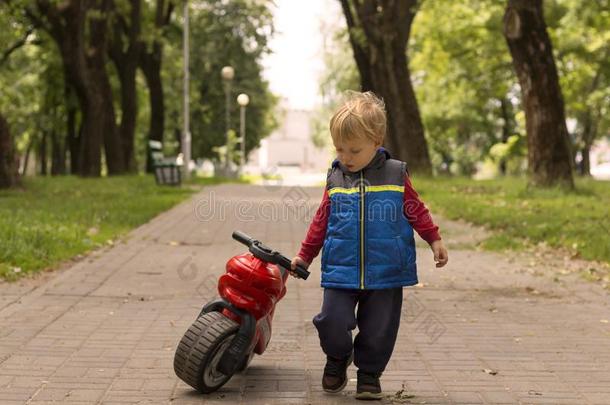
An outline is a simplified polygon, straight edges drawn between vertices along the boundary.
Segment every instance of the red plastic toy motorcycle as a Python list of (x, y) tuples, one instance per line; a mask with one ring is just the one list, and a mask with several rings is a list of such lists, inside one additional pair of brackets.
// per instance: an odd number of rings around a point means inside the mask
[[(255, 353), (260, 355), (264, 352), (271, 338), (272, 321), (276, 303), (286, 294), (286, 282), (291, 263), (288, 258), (239, 231), (234, 231), (232, 238), (249, 247), (249, 252), (235, 256), (226, 263), (226, 273), (219, 278), (218, 289), (220, 297), (209, 302), (204, 306), (197, 319), (185, 333), (176, 350), (174, 361), (174, 370), (179, 378), (202, 393), (210, 393), (220, 388), (236, 373), (246, 369)], [(295, 271), (298, 277), (305, 279), (311, 274), (300, 265)]]

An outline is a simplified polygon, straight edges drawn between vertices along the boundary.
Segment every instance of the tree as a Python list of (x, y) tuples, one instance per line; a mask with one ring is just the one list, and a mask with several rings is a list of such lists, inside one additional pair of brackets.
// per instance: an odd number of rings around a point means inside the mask
[[(411, 72), (430, 148), (433, 165), (441, 173), (471, 175), (477, 170), (477, 165), (487, 157), (492, 146), (498, 143), (506, 143), (509, 137), (520, 131), (515, 115), (519, 100), (516, 80), (511, 70), (511, 61), (502, 33), (502, 17), (505, 9), (499, 3), (481, 0), (423, 2), (412, 29), (409, 46)], [(498, 169), (501, 174), (507, 170), (501, 160)]]
[(423, 174), (431, 174), (431, 163), (423, 126), (408, 67), (407, 48), (411, 27), (417, 11), (418, 0), (406, 0), (402, 1), (392, 0), (341, 0), (342, 9), (347, 23), (350, 41), (360, 76), (362, 91), (373, 91), (384, 99), (388, 114), (388, 131), (386, 143), (390, 150), (395, 151), (400, 159), (406, 160), (412, 172), (419, 172)]
[[(139, 66), (144, 75), (149, 92), (150, 114), (148, 140), (155, 140), (163, 143), (165, 127), (165, 100), (162, 76), (162, 70), (163, 48), (164, 41), (163, 36), (170, 23), (172, 14), (174, 7), (174, 3), (169, 0), (156, 0), (153, 20), (149, 30), (150, 33), (148, 38), (144, 38), (142, 43), (143, 49), (139, 56)], [(147, 172), (152, 172), (152, 162), (149, 155), (147, 154), (146, 168)]]
[(272, 15), (270, 11), (270, 1), (231, 0), (222, 2), (209, 0), (200, 2), (199, 8), (193, 10), (191, 17), (192, 30), (191, 67), (194, 94), (192, 96), (192, 110), (193, 158), (217, 158), (214, 147), (225, 145), (226, 139), (225, 110), (225, 97), (220, 73), (223, 66), (230, 65), (234, 67), (235, 71), (230, 102), (232, 129), (239, 129), (239, 112), (236, 101), (237, 94), (244, 93), (249, 94), (250, 102), (247, 108), (246, 133), (246, 154), (260, 144), (260, 140), (271, 133), (276, 125), (274, 114), (276, 99), (269, 91), (268, 84), (262, 77), (261, 57), (268, 49), (267, 43), (273, 31)]
[[(0, 189), (12, 187), (19, 183), (18, 162), (16, 158), (14, 141), (7, 121), (1, 110), (0, 113)], [(0, 49), (0, 67), (3, 67), (13, 53), (22, 47), (27, 44), (29, 38), (33, 31), (33, 27), (27, 27), (23, 32), (19, 32), (13, 24), (13, 29), (1, 32), (0, 37), (3, 44), (11, 42), (6, 48)], [(11, 13), (0, 13), (0, 22), (4, 26), (8, 26), (8, 15)], [(2, 86), (4, 93), (7, 90)], [(3, 102), (2, 97), (0, 97), (0, 102)], [(0, 85), (4, 85), (1, 80)]]
[(80, 0), (70, 0), (60, 4), (46, 0), (36, 0), (37, 10), (28, 9), (28, 14), (36, 25), (45, 29), (54, 38), (63, 61), (65, 80), (74, 90), (79, 101), (83, 119), (80, 140), (79, 174), (86, 176), (101, 176), (101, 146), (104, 145), (106, 162), (109, 175), (125, 173), (125, 163), (116, 122), (112, 91), (106, 68), (106, 56), (108, 29), (108, 18), (113, 3), (109, 0), (100, 0), (93, 2), (87, 2)]
[(564, 104), (552, 51), (552, 45), (546, 29), (543, 13), (542, 0), (509, 0), (504, 17), (504, 34), (513, 59), (513, 63), (521, 88), (523, 107), (525, 112), (528, 147), (528, 163), (529, 183), (534, 186), (549, 186), (560, 185), (570, 188), (574, 187), (572, 172), (572, 159), (565, 119)]
[(121, 116), (119, 131), (122, 147), (123, 157), (127, 171), (133, 172), (137, 171), (134, 146), (137, 115), (138, 108), (137, 101), (136, 75), (142, 49), (144, 45), (140, 36), (141, 18), (141, 0), (130, 0), (123, 3), (116, 3), (124, 7), (118, 7), (114, 16), (112, 36), (109, 42), (109, 55), (116, 68), (120, 84)]
[(46, 53), (44, 59), (44, 69), (39, 76), (41, 87), (38, 92), (40, 99), (36, 123), (36, 131), (38, 135), (38, 145), (39, 173), (45, 176), (48, 172), (47, 162), (49, 158), (51, 163), (50, 175), (62, 175), (67, 173), (66, 157), (69, 140), (66, 136), (66, 110), (67, 104), (62, 86), (63, 78), (61, 62), (56, 55)]
[(576, 122), (570, 135), (579, 174), (586, 176), (590, 175), (590, 149), (596, 139), (610, 130), (610, 117), (608, 113), (610, 106), (610, 25), (608, 1), (595, 1), (583, 3), (579, 0), (554, 0), (545, 2), (545, 12), (551, 38), (553, 42), (562, 91), (565, 98), (565, 105), (568, 121)]

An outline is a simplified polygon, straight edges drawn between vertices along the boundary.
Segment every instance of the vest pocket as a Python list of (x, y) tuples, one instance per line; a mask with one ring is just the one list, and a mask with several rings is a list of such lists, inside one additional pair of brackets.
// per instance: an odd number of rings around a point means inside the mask
[(321, 266), (322, 269), (325, 269), (328, 261), (328, 254), (330, 250), (332, 241), (332, 237), (329, 237), (329, 238), (325, 240), (322, 251)]
[(402, 256), (399, 239), (395, 237), (387, 238), (375, 238), (367, 241), (367, 251), (366, 284), (371, 285), (398, 283), (403, 275)]

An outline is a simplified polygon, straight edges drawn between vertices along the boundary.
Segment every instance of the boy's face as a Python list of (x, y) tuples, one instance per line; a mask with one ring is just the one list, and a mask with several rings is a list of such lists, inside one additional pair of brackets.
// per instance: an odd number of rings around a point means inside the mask
[(333, 140), (333, 143), (336, 149), (337, 157), (342, 164), (347, 167), (349, 171), (356, 172), (364, 168), (374, 157), (377, 149), (381, 146), (381, 144), (364, 137), (350, 140), (338, 141)]

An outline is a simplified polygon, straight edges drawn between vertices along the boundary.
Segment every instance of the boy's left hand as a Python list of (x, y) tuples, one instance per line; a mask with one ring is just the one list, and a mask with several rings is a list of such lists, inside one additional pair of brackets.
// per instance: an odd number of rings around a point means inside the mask
[(431, 242), (430, 246), (434, 254), (434, 259), (436, 263), (436, 267), (438, 268), (442, 267), (446, 265), (448, 261), (448, 253), (441, 239)]

